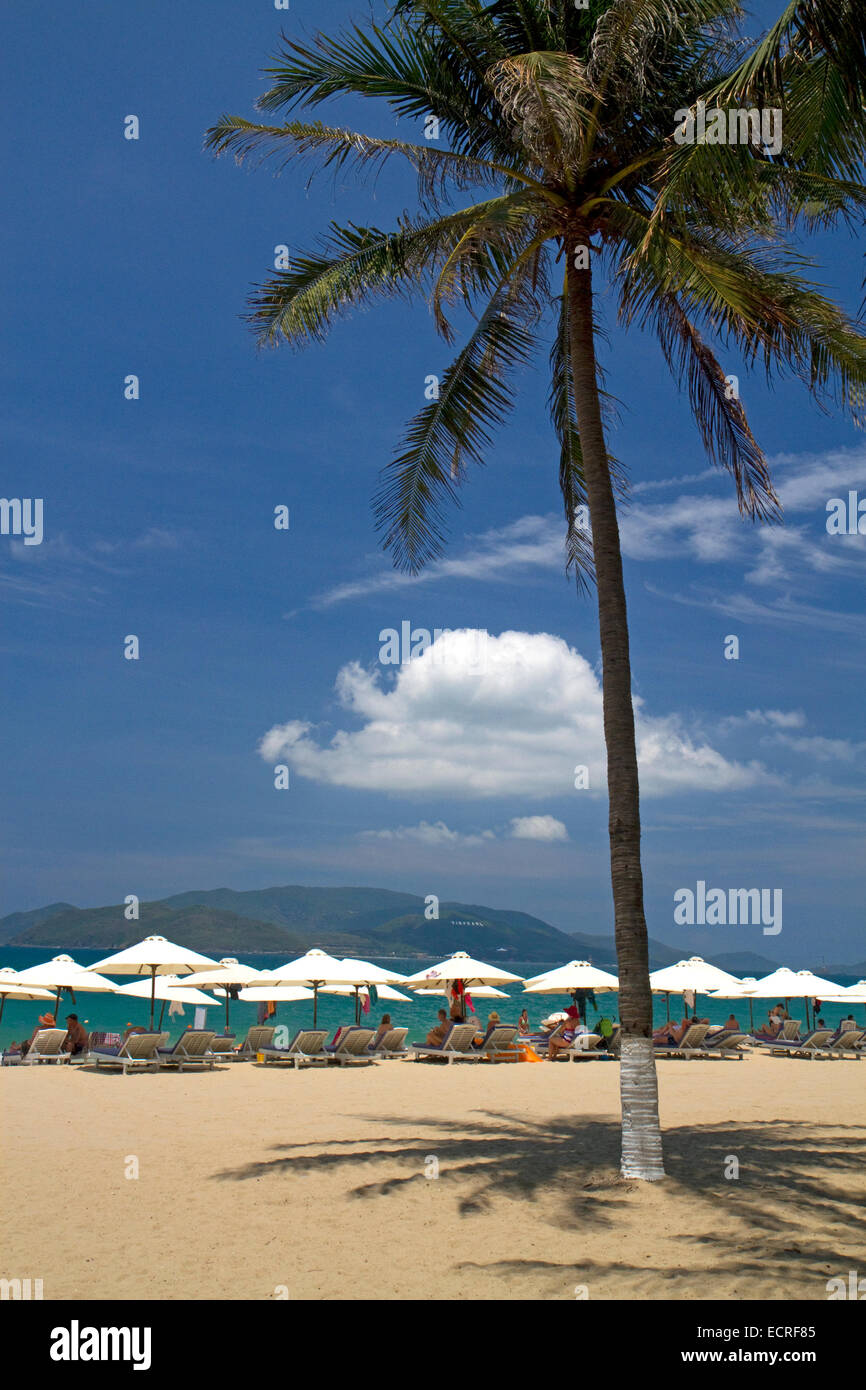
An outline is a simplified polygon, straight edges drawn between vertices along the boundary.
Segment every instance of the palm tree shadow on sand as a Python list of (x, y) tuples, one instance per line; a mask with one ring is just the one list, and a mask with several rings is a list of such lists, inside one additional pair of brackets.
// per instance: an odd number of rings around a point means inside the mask
[[(425, 1169), (431, 1156), (438, 1161), (438, 1181), (453, 1191), (454, 1213), (464, 1219), (486, 1213), (498, 1198), (533, 1203), (540, 1223), (581, 1235), (579, 1265), (524, 1257), (488, 1263), (460, 1260), (454, 1267), (546, 1282), (560, 1290), (565, 1279), (612, 1275), (664, 1283), (663, 1297), (714, 1297), (710, 1286), (695, 1294), (695, 1268), (742, 1279), (741, 1297), (826, 1297), (825, 1280), (856, 1265), (866, 1262), (862, 1230), (862, 1176), (866, 1159), (866, 1125), (815, 1126), (771, 1120), (669, 1128), (665, 1135), (667, 1181), (651, 1191), (672, 1202), (666, 1238), (674, 1243), (679, 1257), (664, 1269), (604, 1257), (605, 1242), (623, 1218), (635, 1220), (634, 1206), (645, 1199), (646, 1185), (619, 1178), (620, 1125), (617, 1120), (588, 1120), (570, 1115), (537, 1124), (523, 1115), (484, 1110), (475, 1119), (412, 1121), (418, 1137), (381, 1133), (375, 1137), (273, 1146), (274, 1156), (214, 1174), (215, 1181), (237, 1181), (342, 1169), (363, 1178), (345, 1190), (346, 1199), (393, 1197), (426, 1180)], [(364, 1116), (369, 1123), (406, 1130), (405, 1116)], [(739, 1165), (739, 1177), (725, 1179), (733, 1156)], [(374, 1175), (387, 1165), (387, 1176)]]

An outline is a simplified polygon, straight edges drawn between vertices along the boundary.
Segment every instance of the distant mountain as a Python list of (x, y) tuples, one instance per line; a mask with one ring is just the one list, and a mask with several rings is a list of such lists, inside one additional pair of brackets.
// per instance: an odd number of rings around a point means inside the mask
[[(438, 918), (427, 918), (423, 896), (367, 887), (322, 888), (291, 885), (249, 891), (222, 889), (190, 891), (140, 905), (140, 919), (127, 922), (122, 904), (84, 910), (63, 902), (0, 918), (0, 945), (47, 947), (55, 951), (91, 948), (109, 953), (151, 934), (160, 934), (212, 956), (281, 952), (287, 959), (316, 945), (342, 956), (440, 956), (459, 948), (487, 960), (545, 962), (587, 959), (600, 968), (617, 971), (614, 937), (563, 932), (531, 914), (451, 901), (440, 901)], [(711, 953), (706, 946), (677, 947), (649, 938), (650, 968), (656, 969), (697, 953), (733, 974), (765, 975), (780, 963), (750, 951)], [(866, 977), (866, 960), (852, 965), (812, 967), (821, 975)]]
[(440, 904), (438, 920), (425, 917), (425, 899), (417, 895), (370, 888), (316, 888), (288, 886), (242, 892), (226, 889), (185, 892), (157, 902), (141, 903), (139, 920), (127, 922), (121, 904), (88, 910), (59, 905), (62, 910), (19, 914), (0, 920), (0, 940), (16, 946), (42, 945), (56, 949), (91, 948), (109, 951), (131, 943), (148, 934), (157, 933), (211, 955), (265, 952), (301, 953), (314, 944), (343, 955), (444, 955), (454, 948), (501, 958), (544, 961), (567, 960), (574, 951), (574, 939), (529, 914), (453, 902)]
[(167, 909), (163, 903), (141, 904), (139, 920), (126, 921), (122, 905), (95, 909), (72, 909), (52, 915), (27, 928), (5, 944), (19, 946), (43, 946), (57, 950), (71, 951), (76, 948), (103, 950), (107, 953), (133, 944), (147, 935), (160, 934), (207, 955), (234, 955), (240, 950), (247, 952), (285, 952), (286, 956), (303, 952), (307, 945), (300, 937), (267, 923), (254, 921), (237, 914), (192, 906), (176, 910)]
[(32, 911), (12, 913), (0, 919), (0, 944), (1, 944), (54, 916), (76, 910), (71, 903), (59, 902)]

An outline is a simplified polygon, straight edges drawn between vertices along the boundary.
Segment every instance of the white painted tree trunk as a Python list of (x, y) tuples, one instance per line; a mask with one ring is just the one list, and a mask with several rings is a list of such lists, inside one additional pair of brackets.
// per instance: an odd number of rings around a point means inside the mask
[(620, 1083), (622, 1114), (622, 1149), (621, 1172), (624, 1177), (653, 1181), (665, 1177), (658, 1119), (658, 1098), (656, 1068), (652, 1039), (632, 1036), (621, 1038)]

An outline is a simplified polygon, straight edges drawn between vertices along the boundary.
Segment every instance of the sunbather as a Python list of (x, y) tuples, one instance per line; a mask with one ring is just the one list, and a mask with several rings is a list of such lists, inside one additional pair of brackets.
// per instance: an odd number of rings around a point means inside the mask
[(523, 1009), (518, 1021), (518, 1032), (519, 1036), (524, 1037), (529, 1036), (531, 1029), (527, 1010)]
[(438, 1024), (433, 1027), (428, 1033), (425, 1040), (426, 1045), (432, 1047), (437, 1047), (441, 1046), (448, 1030), (449, 1023), (448, 1016), (443, 1008), (438, 1009)]
[(75, 1056), (85, 1053), (88, 1047), (88, 1033), (79, 1022), (77, 1014), (69, 1014), (66, 1019), (67, 1023), (67, 1030), (61, 1050)]
[(725, 1031), (741, 1031), (739, 1023), (732, 1011), (728, 1017), (724, 1025)]
[(47, 1012), (40, 1016), (36, 1025), (32, 1031), (29, 1039), (22, 1042), (20, 1051), (22, 1057), (26, 1056), (38, 1032), (44, 1029), (52, 1029), (56, 1027), (55, 1017), (53, 1013)]
[(379, 1044), (381, 1040), (393, 1027), (390, 1014), (383, 1014), (381, 1022), (377, 1030), (371, 1043), (371, 1048)]
[[(558, 1036), (552, 1037), (548, 1045), (547, 1059), (551, 1061), (555, 1061), (560, 1052), (569, 1051), (576, 1036), (586, 1034), (589, 1030), (579, 1022), (579, 1015), (577, 1021), (570, 1019), (568, 1024)], [(573, 1012), (577, 1013), (576, 1007)]]

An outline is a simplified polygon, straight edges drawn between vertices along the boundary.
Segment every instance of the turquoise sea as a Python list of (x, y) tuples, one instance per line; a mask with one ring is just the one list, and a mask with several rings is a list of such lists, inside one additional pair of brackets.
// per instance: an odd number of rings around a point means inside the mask
[[(148, 1025), (149, 1001), (116, 995), (79, 994), (74, 1005), (65, 994), (61, 1002), (61, 1025), (69, 1011), (76, 1012), (86, 1029), (121, 1032), (130, 1024)], [(521, 1010), (525, 1007), (534, 1028), (549, 1014), (567, 1006), (567, 996), (525, 995), (518, 984), (510, 989), (508, 999), (476, 1001), (477, 1016), (484, 1023), (490, 1010), (497, 1009), (503, 1021), (516, 1023)], [(443, 1000), (414, 996), (409, 1003), (382, 1002), (361, 1021), (378, 1021), (384, 1011), (390, 1012), (395, 1026), (409, 1026), (409, 1041), (421, 1040), (433, 1024)], [(6, 1001), (0, 1028), (0, 1048), (30, 1036), (40, 1014), (51, 1007), (46, 1001)], [(354, 1001), (349, 998), (319, 994), (318, 1024), (333, 1033), (339, 1025), (354, 1021)], [(697, 1013), (715, 1023), (723, 1023), (732, 1007), (743, 1028), (749, 1025), (748, 1001), (714, 1001), (700, 995)], [(58, 952), (44, 948), (0, 948), (0, 966), (9, 966), (18, 971), (45, 961)], [(313, 1000), (278, 1005), (276, 1021), (293, 1029), (312, 1024)], [(230, 1005), (230, 1025), (240, 1038), (257, 1019), (257, 1005), (234, 1001)], [(385, 959), (375, 962), (407, 976), (436, 962), (432, 959)], [(829, 1026), (852, 1011), (858, 1022), (866, 1022), (865, 1006), (826, 1005), (821, 1012)], [(516, 974), (530, 978), (564, 962), (509, 962), (503, 967)], [(163, 1026), (173, 1040), (193, 1021), (193, 1009), (187, 1005), (183, 1016), (169, 1017), (167, 1005)], [(589, 1023), (601, 1015), (617, 1016), (617, 995), (597, 994), (598, 1009), (589, 1008)], [(245, 962), (260, 970), (273, 969), (285, 963), (285, 954), (248, 956)], [(221, 1032), (226, 1021), (223, 1000), (207, 1011), (208, 1027)], [(78, 964), (89, 965), (104, 957), (107, 952), (81, 949), (73, 954)], [(753, 1006), (756, 1023), (765, 1018), (772, 1000), (755, 1000)], [(662, 1023), (666, 1015), (665, 996), (654, 996), (655, 1022)], [(681, 1000), (675, 995), (670, 1000), (671, 1018), (682, 1017)], [(792, 1001), (791, 1016), (806, 1018), (797, 1001)], [(839, 977), (839, 985), (855, 984), (854, 977)], [(117, 983), (131, 983), (128, 976)]]

